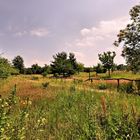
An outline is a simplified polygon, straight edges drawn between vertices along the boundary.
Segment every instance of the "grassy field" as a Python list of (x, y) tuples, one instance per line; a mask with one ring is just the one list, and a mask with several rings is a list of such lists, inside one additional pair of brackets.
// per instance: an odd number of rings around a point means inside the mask
[[(44, 78), (39, 75), (24, 75), (12, 76), (7, 79), (0, 81), (0, 95), (2, 96), (0, 99), (0, 140), (47, 140), (45, 139), (52, 140), (94, 140), (140, 140), (140, 95), (130, 94), (126, 93), (125, 89), (128, 87), (127, 83), (122, 83), (123, 90), (117, 91), (115, 82), (106, 83), (108, 82), (102, 80), (91, 83), (85, 81), (88, 77), (88, 73), (81, 73), (80, 75), (76, 75), (70, 78), (64, 79), (57, 79), (48, 77)], [(114, 72), (111, 77), (128, 78), (140, 78), (140, 75), (134, 75), (131, 73)], [(99, 77), (107, 76), (103, 74)], [(96, 75), (93, 72), (92, 75)], [(72, 80), (75, 78), (77, 80)]]

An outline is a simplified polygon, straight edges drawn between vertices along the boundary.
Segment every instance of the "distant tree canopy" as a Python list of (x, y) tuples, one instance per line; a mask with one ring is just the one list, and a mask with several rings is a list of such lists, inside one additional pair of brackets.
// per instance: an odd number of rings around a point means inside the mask
[(78, 73), (81, 72), (85, 71), (84, 70), (84, 64), (82, 63), (77, 63), (77, 68), (76, 68)]
[(19, 70), (19, 72), (23, 74), (24, 72), (24, 61), (22, 57), (20, 56), (16, 56), (12, 61), (14, 67)]
[(104, 68), (108, 70), (109, 78), (111, 75), (110, 76), (111, 71), (112, 67), (113, 69), (114, 63), (114, 59), (116, 55), (116, 54), (117, 53), (113, 52), (107, 51), (109, 52), (105, 52), (102, 54), (97, 55), (99, 56), (99, 59), (103, 65)]
[(37, 64), (33, 64), (31, 67), (32, 74), (41, 74), (42, 73), (42, 69), (41, 66), (40, 66)]
[(46, 64), (42, 67), (37, 64), (33, 64), (30, 68), (25, 68), (25, 74), (42, 74), (44, 76), (48, 76), (46, 75), (51, 73), (50, 66), (46, 65)]
[(100, 64), (98, 62), (97, 66), (94, 66), (93, 69), (96, 73), (96, 75), (99, 73), (106, 73), (107, 69), (106, 71), (106, 68), (105, 68)]
[(118, 64), (120, 65), (117, 65), (117, 70), (122, 71), (128, 70), (127, 69), (127, 65), (122, 64)]
[(76, 60), (75, 55), (73, 53), (69, 53), (69, 57), (66, 52), (60, 52), (62, 53), (57, 53), (57, 54), (53, 56), (54, 61), (52, 61), (51, 66), (51, 70), (54, 75), (55, 76), (60, 75), (58, 76), (62, 75), (64, 77), (70, 76), (77, 72), (79, 68), (78, 69), (78, 64)]
[(126, 60), (126, 62), (129, 68), (135, 73), (140, 72), (140, 5), (138, 5), (134, 6), (130, 11), (131, 21), (131, 23), (127, 25), (124, 29), (119, 32), (117, 41), (114, 42), (114, 45), (119, 46), (121, 44), (123, 44), (123, 50), (122, 55)]

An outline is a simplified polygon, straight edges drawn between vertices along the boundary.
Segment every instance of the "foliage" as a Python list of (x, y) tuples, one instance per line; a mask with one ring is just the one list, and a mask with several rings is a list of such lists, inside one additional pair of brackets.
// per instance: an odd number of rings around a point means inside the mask
[[(24, 127), (28, 126), (26, 124), (28, 117), (27, 109), (28, 107), (28, 99), (27, 102), (27, 106), (21, 110), (18, 105), (17, 107), (18, 101), (18, 99), (15, 94), (16, 94), (16, 86), (11, 93), (8, 98), (4, 99), (0, 97), (0, 139), (3, 140), (15, 139), (24, 140), (25, 138), (26, 128)], [(18, 111), (18, 115), (15, 117), (12, 116), (14, 112), (15, 112)]]
[(117, 64), (117, 70), (122, 71), (123, 71), (127, 70), (127, 66), (123, 64), (119, 64), (118, 66)]
[(139, 130), (140, 128), (140, 124), (138, 108), (138, 100), (135, 100), (140, 97), (126, 96), (122, 94), (115, 95), (110, 93), (111, 96), (105, 94), (89, 92), (78, 91), (74, 85), (69, 90), (65, 91), (61, 90), (55, 98), (51, 99), (47, 98), (32, 102), (29, 99), (25, 100), (21, 100), (15, 95), (16, 91), (15, 89), (7, 99), (0, 98), (0, 140), (9, 139), (15, 139), (22, 140), (26, 139), (30, 140), (35, 139), (82, 139), (105, 140), (113, 140), (117, 139), (121, 140), (128, 139), (132, 139), (136, 140), (140, 139), (140, 134)]
[(41, 73), (43, 77), (45, 77), (49, 74), (51, 73), (51, 69), (50, 66), (46, 65), (43, 67), (42, 68), (42, 73)]
[(102, 54), (97, 55), (99, 56), (99, 59), (102, 63), (105, 69), (107, 69), (109, 73), (109, 78), (110, 76), (110, 71), (112, 67), (113, 69), (114, 63), (114, 59), (116, 55), (116, 54), (117, 53), (113, 52), (107, 51), (109, 52), (105, 52)]
[(9, 59), (3, 58), (1, 56), (0, 61), (0, 77), (5, 77), (5, 78), (12, 74), (12, 75), (16, 74), (14, 75), (18, 74), (18, 70), (17, 70), (13, 68), (8, 60)]
[(90, 73), (88, 72), (93, 72), (95, 70), (91, 67), (84, 67), (84, 72)]
[(19, 70), (19, 72), (23, 74), (24, 72), (24, 61), (22, 57), (18, 55), (18, 56), (15, 57), (12, 61), (14, 67)]
[(25, 68), (25, 74), (33, 74), (32, 69), (30, 68)]
[(46, 75), (51, 73), (51, 67), (49, 65), (45, 64), (43, 68), (42, 66), (42, 74), (45, 73), (47, 73), (44, 75), (48, 76)]
[(66, 52), (62, 52), (60, 53), (59, 53), (53, 56), (54, 60), (51, 64), (51, 70), (54, 75), (54, 76), (58, 74), (59, 76), (62, 75), (64, 77), (72, 75), (77, 71), (77, 64), (76, 59), (73, 53), (70, 53), (69, 55), (69, 59)]
[(84, 64), (80, 63), (77, 63), (77, 68), (76, 68), (78, 72), (79, 73), (84, 71)]
[(139, 40), (140, 36), (140, 5), (138, 5), (134, 6), (130, 11), (131, 21), (132, 22), (128, 24), (124, 29), (119, 32), (117, 41), (114, 42), (114, 45), (119, 46), (121, 44), (123, 44), (123, 50), (122, 55), (126, 60), (126, 62), (127, 64), (134, 73), (140, 72), (140, 58), (139, 60), (140, 52), (140, 38)]
[(25, 68), (25, 74), (41, 74), (45, 76), (45, 75), (48, 76), (46, 75), (51, 73), (50, 68), (49, 66), (45, 64), (46, 65), (42, 67), (37, 64), (34, 64), (30, 67), (32, 68)]
[(119, 90), (119, 91), (127, 93), (134, 93), (135, 90), (132, 82), (128, 82), (130, 83), (125, 83), (120, 85)]
[[(100, 91), (97, 87), (96, 89), (95, 84), (101, 85), (99, 83), (93, 82), (94, 83), (85, 82), (81, 79), (83, 75), (74, 75), (78, 77), (75, 81), (68, 79), (58, 79), (42, 78), (42, 76), (38, 76), (39, 80), (35, 81), (31, 81), (30, 78), (31, 76), (24, 75), (14, 76), (0, 82), (4, 88), (0, 88), (2, 89), (1, 94), (5, 95), (2, 98), (0, 95), (0, 139), (3, 140), (15, 140), (13, 139), (22, 140), (26, 139), (31, 140), (38, 139), (42, 140), (51, 139), (78, 139), (107, 140), (116, 140), (114, 139), (123, 140), (140, 140), (140, 106), (139, 99), (140, 101), (140, 96), (129, 94), (124, 93), (125, 91), (119, 93), (114, 90), (104, 90)], [(2, 92), (5, 91), (7, 86), (11, 87), (16, 80), (18, 90), (16, 92), (16, 86), (10, 95), (3, 94)], [(107, 89), (111, 88), (107, 85), (110, 83), (106, 83)], [(101, 80), (100, 82), (103, 84), (106, 82)], [(120, 82), (120, 86), (124, 86)], [(120, 72), (123, 74), (125, 72)], [(115, 82), (116, 86), (118, 84)]]
[(94, 66), (93, 68), (96, 73), (96, 75), (99, 73), (106, 73), (106, 69), (100, 64), (98, 62), (97, 66)]
[(44, 82), (46, 83), (42, 83), (43, 88), (47, 88), (49, 86), (49, 82)]
[(99, 83), (98, 87), (100, 90), (104, 90), (107, 89), (107, 84), (103, 83)]
[(46, 72), (45, 70), (42, 74), (43, 77), (46, 77), (48, 74), (47, 70)]
[(42, 73), (42, 69), (38, 64), (34, 64), (31, 66), (32, 74), (41, 74)]

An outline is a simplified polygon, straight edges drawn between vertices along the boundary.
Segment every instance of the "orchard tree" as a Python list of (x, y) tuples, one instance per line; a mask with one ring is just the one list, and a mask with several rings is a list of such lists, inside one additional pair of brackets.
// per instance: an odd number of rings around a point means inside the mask
[(24, 61), (22, 57), (20, 56), (16, 56), (12, 61), (14, 67), (19, 70), (19, 72), (23, 74), (24, 72)]
[(99, 59), (103, 65), (104, 68), (108, 70), (109, 78), (111, 75), (110, 76), (111, 71), (112, 67), (113, 69), (114, 63), (114, 59), (116, 55), (116, 53), (114, 52), (107, 51), (109, 52), (105, 52), (102, 54), (98, 54), (99, 58)]
[(122, 31), (121, 29), (118, 35), (118, 38), (114, 43), (115, 46), (118, 46), (123, 45), (123, 48), (122, 55), (125, 59), (128, 66), (134, 73), (140, 72), (140, 5), (137, 5), (133, 7), (130, 11), (131, 23), (126, 26)]

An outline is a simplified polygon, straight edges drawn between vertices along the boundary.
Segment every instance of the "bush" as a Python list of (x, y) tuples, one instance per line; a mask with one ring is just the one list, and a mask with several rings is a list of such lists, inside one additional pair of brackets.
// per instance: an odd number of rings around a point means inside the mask
[(42, 74), (43, 77), (46, 77), (48, 74), (47, 70), (46, 72), (45, 70)]
[(120, 84), (119, 91), (121, 91), (127, 93), (133, 93), (134, 91), (133, 83), (131, 82), (127, 83), (125, 83), (121, 85)]
[(46, 83), (42, 83), (43, 88), (47, 88), (49, 86), (49, 82), (44, 82)]
[(98, 89), (103, 90), (107, 89), (107, 84), (103, 83), (101, 83), (98, 85)]

